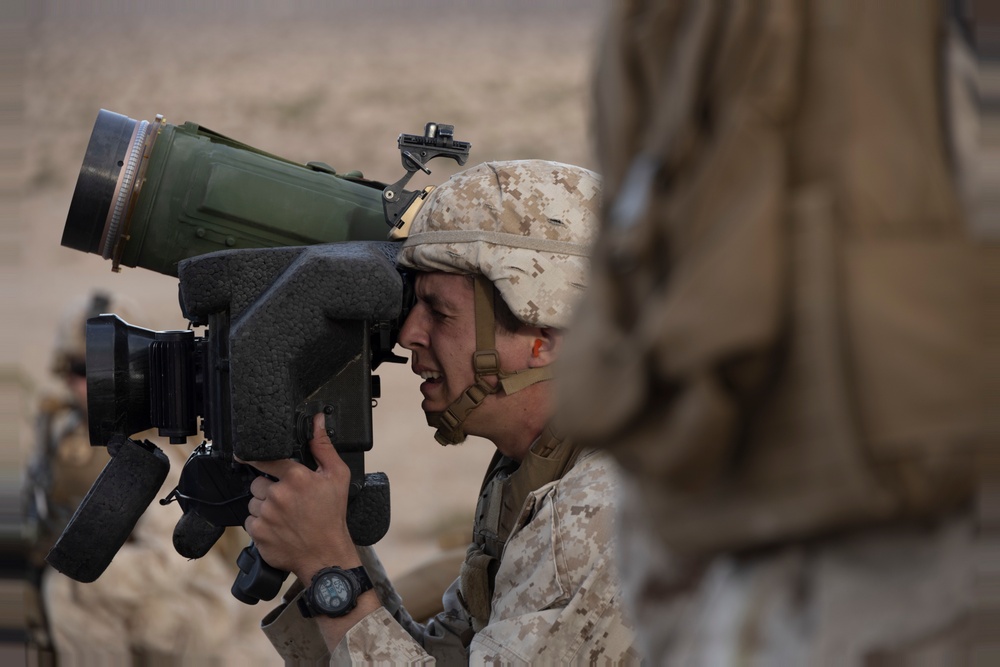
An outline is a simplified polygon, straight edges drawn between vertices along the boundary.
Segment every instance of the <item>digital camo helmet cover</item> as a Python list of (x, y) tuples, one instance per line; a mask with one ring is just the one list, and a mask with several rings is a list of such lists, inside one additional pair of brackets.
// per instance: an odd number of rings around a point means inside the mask
[(492, 282), (516, 317), (526, 324), (542, 327), (566, 328), (572, 311), (586, 287), (590, 252), (598, 227), (601, 191), (599, 176), (584, 168), (542, 160), (486, 162), (457, 174), (432, 191), (417, 214), (397, 261), (402, 266), (418, 270), (483, 275)]

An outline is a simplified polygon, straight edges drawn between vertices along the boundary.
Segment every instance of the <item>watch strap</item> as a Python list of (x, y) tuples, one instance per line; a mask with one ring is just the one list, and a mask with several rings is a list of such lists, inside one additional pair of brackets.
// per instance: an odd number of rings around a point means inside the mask
[(374, 588), (374, 585), (364, 566), (359, 566), (346, 571), (353, 574), (359, 585), (358, 596)]

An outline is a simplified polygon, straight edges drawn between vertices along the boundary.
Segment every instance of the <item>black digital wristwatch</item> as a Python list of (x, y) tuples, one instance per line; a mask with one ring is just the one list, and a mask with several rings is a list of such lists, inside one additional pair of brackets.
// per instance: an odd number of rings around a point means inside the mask
[(373, 584), (363, 566), (345, 570), (336, 566), (321, 569), (314, 575), (311, 584), (298, 599), (298, 605), (303, 617), (308, 618), (323, 615), (334, 618), (346, 615), (356, 606), (358, 597), (363, 593), (373, 588)]

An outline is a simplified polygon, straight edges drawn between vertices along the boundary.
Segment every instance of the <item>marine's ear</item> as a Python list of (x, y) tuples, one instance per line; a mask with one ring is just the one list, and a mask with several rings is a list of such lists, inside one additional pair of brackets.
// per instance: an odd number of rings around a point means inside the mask
[(532, 352), (529, 358), (528, 367), (531, 368), (547, 366), (556, 360), (561, 350), (563, 338), (563, 334), (561, 330), (548, 327), (539, 329), (537, 335), (532, 344)]

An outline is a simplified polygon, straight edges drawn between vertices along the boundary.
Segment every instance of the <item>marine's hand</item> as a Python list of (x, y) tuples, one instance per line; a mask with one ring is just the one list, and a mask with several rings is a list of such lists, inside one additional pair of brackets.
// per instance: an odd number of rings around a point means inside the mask
[(252, 498), (248, 505), (250, 514), (244, 525), (264, 560), (273, 567), (292, 572), (307, 584), (319, 569), (332, 565), (351, 567), (361, 564), (349, 533), (346, 521), (350, 471), (333, 446), (325, 431), (324, 416), (318, 413), (313, 420), (313, 438), (308, 442), (317, 465), (316, 471), (292, 459), (246, 463), (273, 478), (257, 477), (251, 485)]

